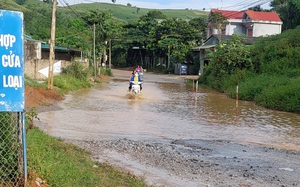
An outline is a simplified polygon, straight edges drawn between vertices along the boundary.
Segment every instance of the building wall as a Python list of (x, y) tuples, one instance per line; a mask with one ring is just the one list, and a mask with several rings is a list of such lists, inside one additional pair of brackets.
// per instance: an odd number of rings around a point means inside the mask
[(253, 37), (266, 36), (274, 35), (282, 33), (281, 32), (281, 25), (277, 24), (273, 24), (259, 23), (254, 23), (253, 28)]
[(24, 45), (25, 47), (24, 52), (25, 60), (36, 59), (41, 59), (41, 43), (39, 42), (37, 42), (25, 40)]
[[(45, 68), (49, 67), (49, 52), (42, 51), (40, 42), (32, 41), (25, 40), (24, 44), (25, 44), (24, 50), (25, 58), (24, 71), (25, 75), (31, 78), (39, 80), (47, 79), (47, 77), (41, 73), (39, 71)], [(55, 55), (55, 59), (56, 59), (54, 63), (61, 61), (61, 68), (64, 68), (68, 66), (72, 63), (71, 61), (72, 57), (76, 57), (74, 60), (81, 62), (85, 68), (88, 68), (89, 64), (88, 60), (82, 61), (84, 60), (80, 60), (80, 54), (61, 52), (56, 50)]]
[(245, 34), (243, 30), (243, 26), (242, 23), (231, 23), (227, 25), (226, 26), (226, 33), (224, 34), (229, 35), (233, 35), (235, 33), (240, 35), (241, 34)]
[[(36, 59), (32, 59), (30, 60), (26, 60), (25, 63), (24, 67), (25, 67), (24, 71), (25, 75), (31, 78), (41, 80), (46, 79), (48, 78), (41, 73), (39, 71), (45, 68), (49, 67), (49, 60), (43, 59), (40, 60)], [(64, 68), (71, 64), (71, 62), (69, 61), (61, 61), (61, 67)]]
[[(45, 68), (48, 68), (49, 66), (49, 60), (47, 59), (40, 59), (42, 60), (34, 59), (30, 59), (32, 60), (27, 60), (25, 61), (24, 70), (25, 75), (29, 77), (34, 79), (41, 80), (47, 79), (47, 77), (41, 73), (39, 71)], [(72, 62), (71, 61), (59, 60), (55, 60), (54, 64), (55, 63), (59, 61), (61, 61), (61, 68), (65, 68), (69, 66)], [(83, 68), (88, 68), (89, 66), (89, 62), (87, 61), (81, 61), (83, 62), (78, 61), (85, 67)]]

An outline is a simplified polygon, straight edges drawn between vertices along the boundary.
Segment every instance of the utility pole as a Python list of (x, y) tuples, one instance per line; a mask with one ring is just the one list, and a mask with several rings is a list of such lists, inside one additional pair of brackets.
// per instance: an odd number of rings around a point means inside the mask
[(171, 57), (170, 53), (170, 49), (171, 47), (169, 43), (168, 48), (168, 62), (167, 67), (169, 70), (170, 64), (170, 55)]
[(93, 25), (94, 29), (93, 38), (94, 38), (93, 43), (93, 62), (95, 70), (95, 73), (94, 74), (96, 78), (97, 71), (97, 67), (95, 59), (95, 22)]
[(111, 49), (112, 51), (111, 46), (111, 39), (109, 39), (109, 69), (111, 69)]
[(55, 39), (56, 21), (56, 14), (57, 0), (53, 0), (52, 17), (51, 34), (50, 45), (49, 62), (48, 82), (48, 89), (52, 90), (53, 88), (53, 72), (54, 68), (55, 52)]

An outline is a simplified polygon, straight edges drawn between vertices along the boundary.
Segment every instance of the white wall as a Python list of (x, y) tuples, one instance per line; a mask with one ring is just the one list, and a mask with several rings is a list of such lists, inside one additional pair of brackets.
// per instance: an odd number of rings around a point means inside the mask
[(226, 26), (226, 30), (225, 34), (228, 35), (233, 35), (234, 33), (239, 34), (244, 34), (243, 29), (243, 25), (240, 23), (231, 23)]
[(266, 36), (274, 35), (282, 33), (281, 32), (281, 25), (277, 24), (272, 24), (258, 23), (254, 23), (253, 28), (253, 37)]

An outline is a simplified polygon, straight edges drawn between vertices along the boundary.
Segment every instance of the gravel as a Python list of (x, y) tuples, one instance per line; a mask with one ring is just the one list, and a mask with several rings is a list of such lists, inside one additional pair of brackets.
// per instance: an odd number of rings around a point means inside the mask
[(300, 166), (298, 163), (299, 152), (286, 151), (251, 145), (243, 145), (228, 141), (216, 140), (170, 140), (165, 142), (132, 140), (124, 138), (125, 139), (98, 141), (78, 141), (74, 140), (71, 142), (87, 150), (92, 154), (94, 159), (100, 162), (105, 162), (131, 172), (136, 175), (142, 175), (150, 185), (155, 186), (233, 186), (262, 186), (266, 187), (270, 186), (300, 186), (299, 170)]

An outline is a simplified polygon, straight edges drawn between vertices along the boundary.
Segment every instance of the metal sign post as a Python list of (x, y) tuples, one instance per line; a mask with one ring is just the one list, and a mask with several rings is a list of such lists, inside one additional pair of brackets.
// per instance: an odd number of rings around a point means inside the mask
[(21, 142), (23, 146), (23, 159), (25, 182), (27, 181), (26, 150), (26, 138), (25, 119), (24, 110), (25, 106), (25, 101), (24, 97), (25, 93), (24, 76), (24, 52), (23, 13), (14, 11), (0, 10), (0, 75), (0, 112), (13, 112), (17, 113), (19, 119), (18, 123), (22, 134)]
[(23, 53), (24, 55), (23, 47), (24, 40), (23, 33), (23, 13), (19, 12), (0, 10), (0, 21), (1, 25), (0, 30), (0, 61), (1, 59), (0, 68), (0, 111), (18, 112), (22, 112), (24, 109), (24, 60)]

